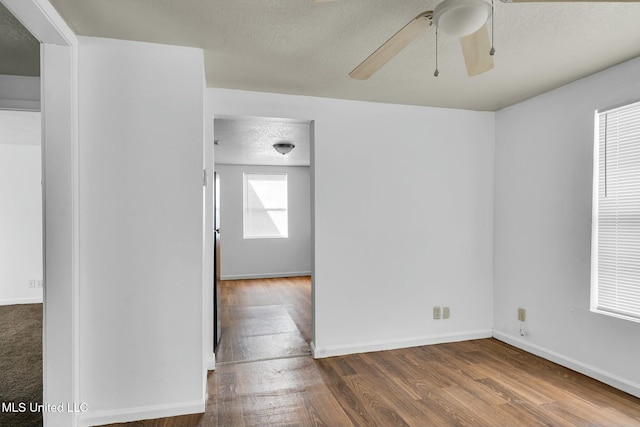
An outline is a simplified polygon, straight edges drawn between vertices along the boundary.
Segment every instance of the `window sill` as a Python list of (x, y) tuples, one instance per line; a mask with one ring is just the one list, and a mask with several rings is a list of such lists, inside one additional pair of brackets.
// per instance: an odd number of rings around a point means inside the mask
[(592, 308), (589, 310), (593, 313), (624, 320), (629, 321), (635, 323), (640, 323), (640, 318), (638, 318), (631, 316), (622, 314), (598, 309), (596, 308)]
[(243, 236), (243, 240), (254, 240), (273, 239), (288, 239), (288, 236)]

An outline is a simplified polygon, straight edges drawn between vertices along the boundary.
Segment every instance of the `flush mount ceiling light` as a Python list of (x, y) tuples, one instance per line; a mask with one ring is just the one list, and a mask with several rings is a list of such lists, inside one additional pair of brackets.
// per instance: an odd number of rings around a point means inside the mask
[(285, 142), (278, 142), (280, 143), (273, 144), (274, 149), (279, 153), (283, 155), (285, 155), (295, 148), (295, 145), (291, 143)]
[(437, 28), (443, 32), (450, 35), (460, 37), (474, 33), (484, 25), (491, 16), (492, 12), (492, 6), (490, 2), (482, 0), (445, 0), (436, 7), (433, 13), (433, 20)]

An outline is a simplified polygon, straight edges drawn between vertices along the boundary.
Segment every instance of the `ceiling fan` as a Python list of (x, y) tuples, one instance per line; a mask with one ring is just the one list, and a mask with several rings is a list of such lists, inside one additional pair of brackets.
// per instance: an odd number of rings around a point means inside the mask
[[(494, 68), (493, 55), (495, 51), (492, 47), (486, 24), (493, 14), (493, 4), (487, 0), (444, 0), (431, 11), (427, 11), (418, 15), (388, 40), (353, 70), (349, 74), (352, 78), (361, 80), (368, 79), (386, 63), (431, 26), (436, 25), (436, 38), (439, 32), (459, 37), (467, 71), (469, 76), (474, 76)], [(435, 77), (439, 74), (436, 66)]]
[[(432, 25), (436, 26), (436, 70), (434, 75), (438, 77), (437, 62), (437, 38), (440, 31), (446, 34), (459, 37), (468, 76), (474, 76), (485, 72), (494, 68), (493, 55), (495, 53), (486, 24), (493, 15), (494, 7), (491, 0), (444, 0), (431, 11), (425, 11), (414, 18), (376, 50), (360, 64), (348, 74), (351, 78), (362, 80), (368, 79), (384, 65)], [(629, 2), (636, 2), (640, 0), (500, 0), (505, 3), (528, 2), (577, 2), (585, 1), (596, 2), (600, 1)], [(326, 2), (335, 0), (314, 0), (314, 2)]]

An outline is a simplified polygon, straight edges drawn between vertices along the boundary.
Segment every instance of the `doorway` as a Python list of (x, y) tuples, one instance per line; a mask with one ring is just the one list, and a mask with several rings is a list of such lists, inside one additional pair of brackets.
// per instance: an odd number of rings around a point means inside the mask
[[(4, 403), (12, 403), (15, 408), (20, 409), (20, 405), (42, 404), (43, 382), (42, 374), (43, 300), (42, 211), (40, 123), (40, 112), (0, 110), (0, 260), (0, 360), (0, 394)], [(25, 410), (24, 412), (0, 411), (0, 425), (30, 426), (42, 423), (42, 413)]]
[[(42, 168), (40, 94), (40, 43), (1, 2), (0, 19), (4, 30), (0, 39), (0, 260), (0, 362), (0, 393), (4, 407), (0, 414), (0, 425), (25, 426), (43, 425), (42, 413), (30, 410), (30, 406), (43, 403), (43, 259)], [(9, 403), (11, 411), (6, 410)]]
[[(43, 342), (42, 352), (43, 364), (43, 402), (78, 402), (77, 324), (78, 302), (78, 204), (77, 95), (77, 71), (76, 67), (77, 40), (74, 34), (49, 3), (38, 0), (0, 0), (0, 1), (37, 40), (39, 48), (42, 112), (42, 167), (43, 219), (42, 223), (44, 264), (43, 271)], [(44, 424), (68, 425), (77, 426), (77, 415), (64, 412), (44, 412)]]
[[(221, 324), (220, 342), (216, 351), (216, 364), (233, 363), (285, 357), (305, 356), (310, 354), (312, 311), (312, 284), (311, 159), (313, 125), (312, 121), (242, 116), (216, 116), (214, 120), (214, 154), (216, 175), (219, 180), (219, 230), (220, 280), (216, 283), (219, 296), (215, 311)], [(279, 143), (292, 149), (284, 155), (273, 146)]]

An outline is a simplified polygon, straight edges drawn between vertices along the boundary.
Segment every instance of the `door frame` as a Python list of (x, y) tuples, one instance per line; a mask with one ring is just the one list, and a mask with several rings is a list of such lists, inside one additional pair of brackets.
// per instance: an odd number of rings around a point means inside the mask
[[(43, 402), (48, 403), (64, 403), (76, 407), (80, 404), (79, 387), (79, 225), (78, 192), (78, 134), (77, 59), (78, 39), (48, 0), (0, 0), (3, 4), (41, 43), (42, 175), (43, 187), (43, 255), (44, 264), (43, 315)], [(45, 426), (78, 426), (78, 414), (71, 412), (43, 412)]]
[[(316, 299), (315, 295), (316, 283), (315, 277), (316, 265), (315, 252), (316, 240), (315, 225), (316, 221), (315, 212), (315, 119), (284, 116), (274, 114), (226, 113), (216, 111), (206, 102), (205, 107), (205, 160), (207, 168), (213, 171), (215, 167), (214, 144), (214, 119), (253, 118), (280, 120), (286, 120), (291, 122), (308, 124), (310, 132), (310, 157), (309, 161), (310, 199), (310, 209), (311, 281), (311, 336), (310, 349), (313, 355), (316, 332)], [(208, 364), (208, 370), (215, 370), (215, 343), (213, 343), (213, 327), (216, 308), (213, 305), (213, 291), (211, 288), (211, 295), (207, 294), (208, 300), (212, 302), (206, 307), (205, 326), (209, 328), (205, 342), (206, 359), (213, 362)], [(209, 253), (205, 248), (205, 254), (213, 253), (212, 248)], [(211, 277), (212, 278), (213, 266), (211, 266)], [(213, 206), (212, 202), (206, 206)]]

